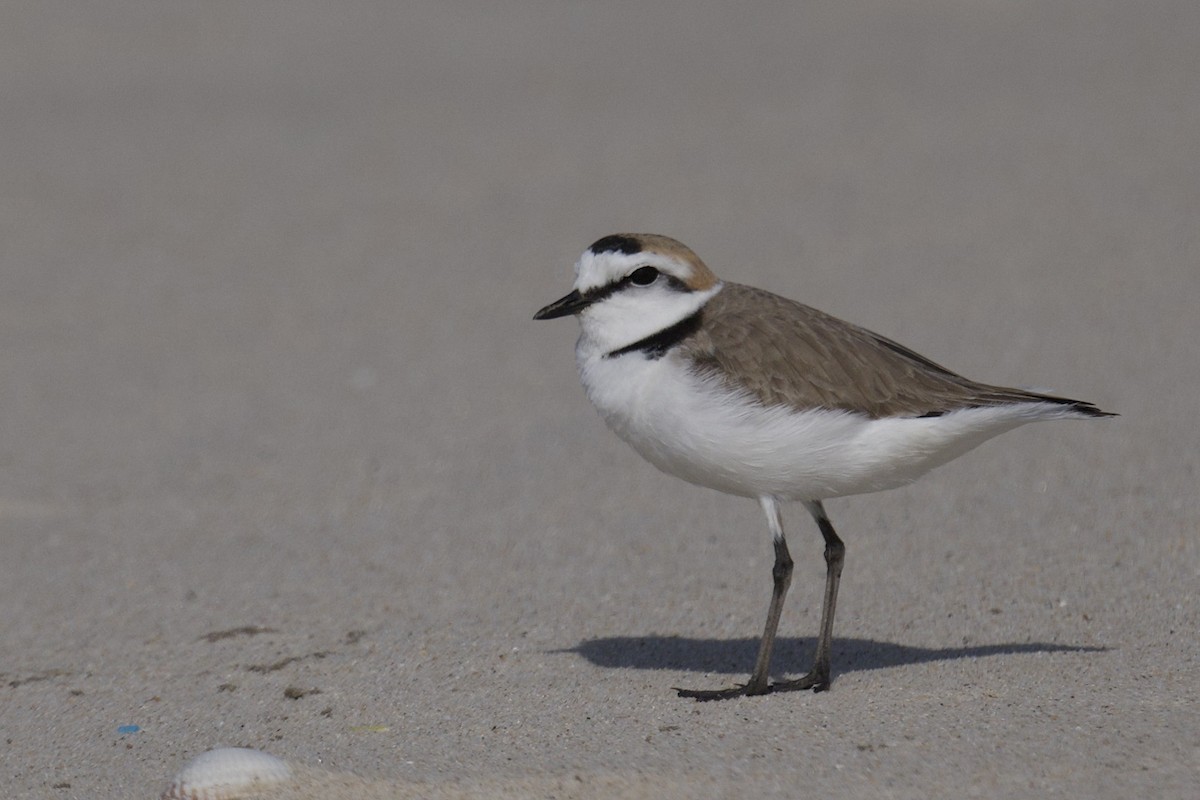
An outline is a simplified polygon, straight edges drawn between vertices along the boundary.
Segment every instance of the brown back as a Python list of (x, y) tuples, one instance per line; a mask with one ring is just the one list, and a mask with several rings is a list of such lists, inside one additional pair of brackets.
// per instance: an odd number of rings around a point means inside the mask
[(958, 409), (1042, 400), (1072, 405), (1088, 414), (1087, 403), (973, 382), (889, 339), (805, 305), (756, 288), (728, 282), (703, 308), (703, 326), (681, 344), (686, 355), (694, 359), (700, 372), (716, 375), (732, 388), (745, 390), (768, 406), (786, 406), (797, 409), (821, 408), (860, 412), (873, 418), (934, 416)]

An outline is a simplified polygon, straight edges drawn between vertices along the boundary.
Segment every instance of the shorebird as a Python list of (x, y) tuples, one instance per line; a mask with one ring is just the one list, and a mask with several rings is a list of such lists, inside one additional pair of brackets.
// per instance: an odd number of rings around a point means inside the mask
[[(574, 290), (535, 313), (537, 321), (575, 314), (582, 325), (575, 356), (585, 393), (611, 429), (654, 466), (691, 483), (760, 501), (774, 543), (773, 591), (755, 665), (747, 683), (719, 690), (678, 689), (679, 695), (703, 701), (802, 689), (823, 690), (830, 686), (832, 629), (845, 548), (822, 506), (825, 499), (900, 487), (1001, 433), (1033, 421), (1114, 416), (1088, 402), (972, 381), (881, 335), (767, 291), (718, 279), (691, 249), (669, 237), (652, 234), (614, 234), (595, 241), (576, 262)], [(772, 649), (793, 569), (780, 515), (782, 501), (801, 501), (815, 521), (825, 542), (826, 582), (817, 646), (811, 670), (798, 679), (770, 682)]]

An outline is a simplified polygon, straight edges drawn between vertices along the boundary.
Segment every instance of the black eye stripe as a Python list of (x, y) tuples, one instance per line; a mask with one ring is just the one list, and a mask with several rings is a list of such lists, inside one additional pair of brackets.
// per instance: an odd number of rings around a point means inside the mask
[[(632, 278), (643, 269), (654, 269), (656, 279), (661, 277), (668, 288), (675, 291), (684, 292), (690, 291), (686, 285), (677, 278), (648, 265), (645, 265), (636, 269), (628, 275), (612, 283), (590, 290), (583, 294), (583, 299), (589, 304), (601, 301), (631, 285), (640, 285)], [(645, 286), (654, 282), (651, 281), (641, 286)]]

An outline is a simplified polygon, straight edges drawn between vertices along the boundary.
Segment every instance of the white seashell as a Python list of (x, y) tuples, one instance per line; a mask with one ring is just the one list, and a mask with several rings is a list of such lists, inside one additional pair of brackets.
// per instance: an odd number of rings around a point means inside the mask
[(202, 753), (184, 765), (161, 796), (161, 800), (234, 800), (290, 778), (293, 772), (285, 761), (260, 751), (247, 748), (219, 748)]

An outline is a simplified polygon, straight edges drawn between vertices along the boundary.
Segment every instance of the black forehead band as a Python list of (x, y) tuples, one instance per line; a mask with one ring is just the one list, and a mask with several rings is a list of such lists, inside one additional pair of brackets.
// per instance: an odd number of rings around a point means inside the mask
[(617, 252), (626, 255), (635, 255), (643, 251), (641, 242), (633, 237), (616, 234), (603, 237), (592, 244), (588, 249), (594, 254), (598, 254), (606, 252)]

